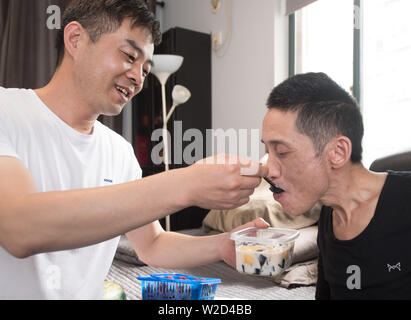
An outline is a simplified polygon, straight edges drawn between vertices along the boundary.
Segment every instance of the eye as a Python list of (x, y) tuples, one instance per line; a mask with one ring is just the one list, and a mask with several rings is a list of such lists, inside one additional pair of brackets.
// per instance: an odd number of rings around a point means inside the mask
[(133, 56), (131, 55), (128, 55), (129, 60), (131, 63), (135, 63), (133, 62), (137, 59)]
[(277, 156), (280, 158), (284, 158), (287, 154), (287, 152), (276, 152)]
[(132, 55), (125, 52), (122, 53), (127, 57), (128, 61), (128, 62), (133, 63), (135, 62), (136, 58), (136, 57)]
[(147, 77), (150, 72), (149, 70), (145, 69), (143, 71), (143, 76), (146, 77)]
[(284, 158), (287, 154), (288, 152), (284, 150), (275, 150), (275, 153), (278, 158)]

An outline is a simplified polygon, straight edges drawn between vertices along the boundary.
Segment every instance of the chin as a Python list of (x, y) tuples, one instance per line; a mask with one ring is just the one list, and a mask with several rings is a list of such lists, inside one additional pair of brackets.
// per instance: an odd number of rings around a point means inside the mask
[(289, 215), (295, 217), (301, 216), (302, 215), (306, 213), (312, 209), (312, 207), (307, 208), (304, 206), (300, 206), (296, 207), (292, 205), (289, 205), (285, 203), (283, 204), (280, 202), (284, 211), (285, 212)]
[(296, 209), (291, 209), (287, 210), (286, 208), (283, 208), (286, 213), (291, 216), (296, 217), (300, 216), (307, 212), (307, 211), (300, 210)]
[(106, 108), (101, 114), (105, 115), (106, 116), (115, 116), (119, 115), (122, 111), (125, 105), (117, 105), (109, 108)]
[(314, 214), (314, 215), (321, 210), (321, 204), (320, 204), (317, 202), (309, 206), (307, 206), (291, 209), (291, 212), (285, 211), (286, 212), (290, 215), (294, 217), (297, 217), (303, 215), (307, 215), (307, 217), (308, 217)]

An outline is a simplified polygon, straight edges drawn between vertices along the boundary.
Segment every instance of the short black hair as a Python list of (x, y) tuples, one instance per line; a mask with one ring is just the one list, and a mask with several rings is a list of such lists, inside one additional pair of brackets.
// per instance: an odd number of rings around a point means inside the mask
[(328, 76), (324, 73), (307, 73), (297, 75), (289, 78), (272, 90), (267, 101), (267, 107), (270, 109), (277, 109), (286, 112), (298, 112), (296, 123), (296, 128), (302, 133), (310, 137), (316, 149), (317, 155), (322, 154), (324, 148), (329, 141), (334, 137), (341, 134), (349, 138), (352, 144), (352, 150), (351, 159), (352, 163), (360, 163), (362, 160), (362, 141), (364, 133), (363, 121), (359, 106), (356, 100), (347, 92)]
[(62, 22), (62, 26), (57, 35), (56, 43), (57, 55), (57, 66), (60, 65), (64, 55), (64, 29), (70, 22), (75, 21), (79, 22), (87, 31), (92, 42), (96, 42), (104, 34), (116, 31), (120, 26), (124, 19), (131, 18), (132, 27), (145, 27), (151, 34), (154, 45), (161, 43), (162, 37), (160, 29), (160, 24), (143, 0), (72, 0), (64, 11)]

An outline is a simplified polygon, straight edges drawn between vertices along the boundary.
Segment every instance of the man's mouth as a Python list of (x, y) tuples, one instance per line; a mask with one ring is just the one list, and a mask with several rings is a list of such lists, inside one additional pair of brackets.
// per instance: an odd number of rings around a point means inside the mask
[(131, 95), (131, 92), (127, 89), (123, 87), (118, 86), (116, 85), (115, 87), (117, 91), (119, 91), (123, 97), (127, 100), (128, 100)]

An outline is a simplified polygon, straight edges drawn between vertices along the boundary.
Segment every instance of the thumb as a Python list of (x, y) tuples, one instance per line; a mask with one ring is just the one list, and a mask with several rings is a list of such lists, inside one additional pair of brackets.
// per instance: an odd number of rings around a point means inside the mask
[(252, 227), (261, 228), (265, 229), (266, 228), (270, 227), (270, 224), (266, 222), (263, 218), (256, 218), (256, 219), (232, 230), (232, 232), (238, 231), (243, 229)]
[(252, 221), (252, 223), (253, 223), (255, 227), (260, 228), (265, 228), (263, 229), (270, 227), (270, 224), (267, 222), (262, 218), (258, 218)]

